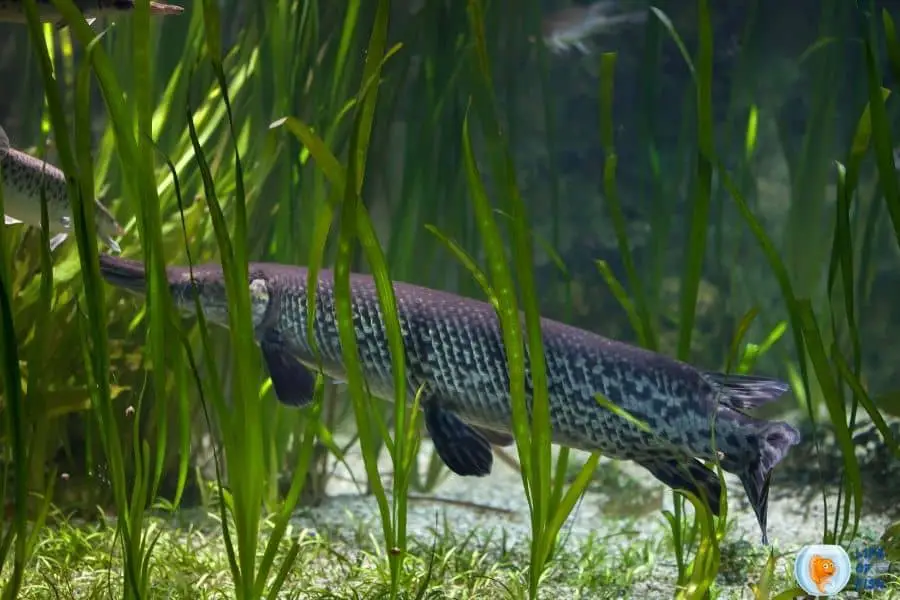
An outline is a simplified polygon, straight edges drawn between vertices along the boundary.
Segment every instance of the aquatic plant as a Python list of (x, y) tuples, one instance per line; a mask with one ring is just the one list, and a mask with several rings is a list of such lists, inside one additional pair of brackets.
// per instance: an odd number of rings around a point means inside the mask
[[(602, 282), (626, 315), (621, 325), (592, 310), (592, 328), (631, 327), (635, 343), (728, 371), (756, 367), (790, 373), (799, 405), (813, 422), (830, 421), (843, 457), (843, 490), (837, 507), (827, 503), (821, 540), (845, 543), (856, 535), (864, 489), (851, 434), (863, 410), (898, 456), (863, 352), (872, 281), (900, 241), (900, 190), (894, 165), (891, 109), (900, 75), (900, 49), (892, 16), (834, 0), (821, 2), (818, 39), (797, 60), (801, 95), (812, 103), (799, 146), (776, 112), (787, 96), (772, 98), (750, 84), (767, 20), (754, 17), (759, 3), (749, 2), (740, 55), (748, 64), (733, 77), (725, 103), (718, 92), (716, 13), (727, 10), (705, 0), (651, 11), (633, 86), (621, 84), (634, 59), (622, 51), (579, 57), (572, 67), (527, 42), (540, 28), (539, 3), (424, 2), (415, 12), (392, 2), (195, 2), (179, 18), (153, 21), (144, 0), (112, 29), (90, 28), (70, 0), (53, 0), (70, 26), (39, 25), (34, 0), (27, 0), (28, 28), (10, 30), (23, 81), (9, 107), (24, 123), (6, 129), (32, 141), (52, 134), (55, 159), (69, 178), (76, 236), (51, 256), (46, 231), (0, 228), (0, 319), (2, 372), (0, 501), (14, 503), (13, 518), (0, 522), (0, 575), (6, 597), (17, 597), (55, 501), (65, 508), (75, 494), (95, 493), (78, 504), (114, 512), (123, 570), (113, 578), (127, 599), (150, 596), (160, 533), (147, 525), (149, 509), (177, 509), (192, 489), (217, 511), (229, 575), (237, 598), (276, 597), (300, 562), (315, 556), (288, 523), (298, 504), (321, 496), (328, 462), (345, 459), (333, 433), (352, 413), (370, 491), (379, 506), (386, 595), (409, 593), (409, 569), (423, 568), (425, 551), (407, 539), (407, 489), (433, 489), (447, 472), (434, 453), (424, 475), (418, 470), (418, 410), (372, 402), (357, 369), (351, 372), (346, 398), (320, 378), (312, 407), (298, 411), (277, 403), (252, 341), (245, 266), (248, 259), (307, 264), (311, 272), (334, 264), (343, 347), (349, 364), (356, 365), (346, 283), (350, 270), (374, 273), (391, 340), (398, 400), (406, 393), (390, 279), (402, 279), (490, 298), (498, 306), (509, 351), (518, 457), (530, 511), (531, 538), (520, 593), (536, 598), (561, 552), (557, 537), (598, 465), (595, 454), (566, 487), (569, 453), (550, 454), (544, 365), (531, 362), (536, 418), (526, 420), (524, 355), (540, 357), (539, 288), (563, 287), (567, 314), (574, 313), (573, 283)], [(679, 598), (704, 598), (714, 591), (728, 512), (716, 522), (701, 502), (675, 494), (670, 524)], [(163, 265), (212, 261), (224, 265), (232, 320), (228, 333), (178, 318), (163, 284)], [(107, 290), (98, 275), (92, 200), (102, 195), (126, 227), (123, 254), (142, 258), (151, 277), (146, 305)], [(559, 70), (587, 68), (575, 75), (595, 110), (603, 171), (583, 197), (563, 190), (571, 178), (558, 155), (569, 150), (566, 126), (594, 123), (559, 87)], [(788, 164), (790, 188), (788, 215), (774, 218), (761, 202), (759, 154), (771, 151), (764, 129), (774, 121)], [(611, 223), (610, 245), (618, 262), (590, 256), (590, 273), (569, 264), (565, 240), (600, 220)], [(708, 279), (725, 291), (715, 309), (718, 331), (698, 342), (703, 287)], [(755, 588), (756, 598), (777, 597), (776, 563), (783, 559), (773, 551)], [(201, 437), (211, 440), (214, 486), (210, 498), (195, 459)], [(643, 253), (629, 232), (637, 205), (646, 205), (651, 241)], [(674, 98), (659, 91), (672, 83), (663, 66), (664, 49), (688, 74)], [(849, 148), (832, 168), (837, 116), (851, 121)], [(860, 73), (852, 97), (832, 94), (834, 69)], [(860, 41), (849, 59), (835, 41), (855, 18)], [(545, 285), (533, 258), (543, 254), (565, 281)], [(382, 448), (390, 455), (394, 480), (388, 490), (376, 465)], [(641, 92), (636, 117), (616, 104), (635, 87)], [(664, 300), (665, 282), (673, 274), (678, 283), (674, 307)], [(622, 122), (640, 131), (631, 141), (616, 135)], [(673, 118), (659, 119), (661, 97)], [(535, 69), (520, 68), (533, 50)], [(261, 539), (260, 511), (270, 519)]]

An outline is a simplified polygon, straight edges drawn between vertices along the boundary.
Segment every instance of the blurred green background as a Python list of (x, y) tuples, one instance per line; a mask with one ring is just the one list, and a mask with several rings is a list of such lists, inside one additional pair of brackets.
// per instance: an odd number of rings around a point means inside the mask
[[(619, 340), (642, 342), (597, 265), (601, 260), (632, 295), (636, 275), (660, 351), (681, 356), (685, 272), (698, 188), (697, 79), (664, 23), (656, 18), (591, 37), (592, 54), (539, 52), (535, 36), (542, 17), (571, 4), (560, 0), (501, 0), (484, 3), (484, 26), (500, 118), (535, 241), (535, 290), (542, 314)], [(711, 93), (716, 154), (786, 266), (796, 297), (811, 301), (826, 350), (851, 353), (855, 335), (860, 343), (858, 379), (885, 417), (900, 416), (899, 331), (900, 256), (872, 151), (861, 161), (849, 218), (855, 323), (844, 322), (843, 292), (827, 284), (836, 239), (840, 173), (871, 94), (864, 50), (871, 34), (880, 85), (896, 93), (898, 71), (892, 68), (881, 19), (883, 9), (897, 18), (900, 2), (835, 0), (743, 0), (709, 3), (713, 40)], [(295, 116), (317, 133), (337, 157), (345, 155), (353, 133), (347, 104), (359, 87), (377, 2), (218, 1), (223, 63), (242, 168), (238, 178), (225, 104), (207, 53), (208, 34), (200, 1), (185, 0), (181, 16), (150, 19), (150, 96), (162, 253), (167, 264), (219, 260), (219, 250), (186, 117), (190, 110), (227, 221), (235, 220), (236, 198), (246, 195), (248, 259), (306, 265), (316, 238), (316, 220), (331, 191), (315, 159), (279, 119)], [(392, 278), (483, 297), (468, 271), (426, 227), (431, 224), (483, 262), (484, 256), (466, 181), (460, 132), (471, 96), (478, 93), (468, 56), (473, 43), (466, 2), (417, 0), (390, 2), (387, 44), (403, 46), (384, 64), (362, 195), (382, 244)], [(39, 490), (50, 471), (66, 475), (54, 485), (53, 503), (86, 516), (115, 504), (99, 422), (92, 417), (88, 362), (80, 349), (85, 334), (81, 266), (74, 238), (53, 255), (53, 287), (49, 313), (41, 300), (40, 230), (15, 226), (4, 230), (22, 378), (40, 386), (39, 403), (30, 405), (29, 488)], [(210, 434), (197, 391), (186, 375), (153, 379), (144, 301), (106, 287), (110, 397), (122, 448), (140, 447), (141, 440), (167, 439), (159, 461), (160, 496), (171, 501), (184, 485), (183, 507), (200, 503), (206, 491), (197, 479), (214, 480)], [(736, 331), (749, 311), (759, 310), (744, 339), (759, 345), (792, 314), (771, 265), (719, 176), (713, 178), (689, 354), (681, 357), (703, 368), (724, 369)], [(0, 24), (0, 120), (14, 147), (39, 155), (49, 137), (46, 159), (60, 165), (44, 100), (45, 84), (26, 25)], [(95, 194), (127, 229), (123, 256), (142, 259), (136, 200), (125, 199), (127, 178), (141, 179), (123, 165), (101, 92), (92, 78), (91, 130)], [(275, 507), (289, 487), (311, 415), (279, 406), (270, 391), (263, 390), (261, 409), (267, 501)], [(345, 389), (327, 383), (313, 462), (301, 503), (321, 502), (334, 432), (352, 436), (356, 427)], [(613, 104), (617, 194), (625, 239), (618, 234), (603, 171), (609, 147), (603, 143), (601, 53), (617, 52)], [(135, 85), (134, 22), (119, 16), (100, 42), (126, 98)], [(73, 103), (77, 68), (86, 52), (68, 29), (46, 28), (63, 106)], [(811, 375), (810, 397), (788, 396), (767, 415), (834, 421), (819, 379)], [(753, 371), (800, 382), (801, 360), (788, 333), (758, 359)], [(660, 0), (653, 5), (665, 14), (690, 54), (698, 45), (699, 2)], [(209, 330), (221, 381), (229, 381), (234, 364), (228, 331)], [(484, 139), (475, 136), (475, 152), (492, 196), (504, 187), (488, 169)], [(434, 460), (430, 471), (414, 475), (414, 488), (433, 489), (441, 466)], [(9, 490), (12, 483), (11, 448), (4, 433), (0, 453)], [(185, 323), (188, 343), (199, 349), (201, 337), (193, 318)], [(172, 162), (184, 207), (184, 232), (173, 178), (164, 158)], [(896, 100), (890, 95), (885, 124), (896, 124)], [(334, 263), (336, 238), (326, 245), (325, 267)], [(125, 461), (129, 481), (137, 478), (135, 462)], [(165, 409), (153, 401), (154, 394), (173, 399)], [(646, 9), (646, 4), (622, 2), (621, 10)], [(353, 269), (369, 269), (358, 250)], [(621, 244), (625, 243), (635, 264), (632, 274)], [(852, 392), (839, 398), (849, 408)]]

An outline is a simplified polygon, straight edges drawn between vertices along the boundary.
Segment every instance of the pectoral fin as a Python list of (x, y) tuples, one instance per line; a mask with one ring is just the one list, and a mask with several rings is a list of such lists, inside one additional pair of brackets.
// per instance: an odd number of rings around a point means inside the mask
[(305, 407), (313, 401), (314, 397), (316, 378), (315, 374), (276, 344), (264, 341), (260, 344), (264, 360), (271, 379), (275, 393), (279, 401), (284, 404), (297, 407)]
[(21, 224), (23, 222), (19, 220), (12, 217), (8, 215), (4, 215), (4, 221), (5, 225)]
[(435, 401), (427, 401), (424, 407), (425, 424), (438, 454), (451, 471), (462, 476), (484, 476), (489, 474), (492, 468), (493, 456), (490, 444), (484, 435), (452, 413), (442, 409)]
[(112, 253), (117, 254), (121, 254), (121, 248), (119, 244), (109, 236), (104, 237), (104, 241), (109, 248)]
[(67, 239), (68, 235), (67, 233), (59, 233), (50, 238), (49, 243), (49, 248), (50, 252), (53, 252)]
[(8, 137), (4, 129), (0, 125), (0, 159), (4, 158), (8, 154), (10, 147), (10, 142)]

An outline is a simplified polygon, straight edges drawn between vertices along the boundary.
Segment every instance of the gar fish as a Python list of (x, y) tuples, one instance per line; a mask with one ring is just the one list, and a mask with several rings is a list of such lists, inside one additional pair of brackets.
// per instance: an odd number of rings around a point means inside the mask
[[(671, 358), (544, 318), (541, 323), (547, 371), (552, 439), (555, 444), (592, 452), (599, 451), (612, 458), (637, 462), (669, 487), (704, 496), (714, 514), (719, 515), (721, 485), (716, 473), (697, 458), (719, 461), (724, 470), (738, 474), (758, 520), (764, 545), (768, 543), (766, 532), (768, 494), (772, 469), (800, 439), (799, 432), (787, 423), (760, 420), (744, 412), (777, 399), (789, 386), (775, 379), (707, 372)], [(425, 388), (421, 403), (425, 425), (439, 456), (452, 472), (462, 476), (483, 476), (491, 473), (493, 458), (490, 444), (512, 445), (512, 410), (507, 362), (498, 318), (492, 304), (405, 283), (393, 282), (404, 345), (410, 403), (422, 384)], [(318, 275), (313, 329), (320, 362), (307, 342), (307, 269), (271, 263), (250, 263), (248, 277), (254, 333), (279, 402), (300, 407), (312, 402), (316, 371), (341, 382), (347, 375), (337, 328), (333, 272), (324, 269)], [(353, 318), (362, 370), (372, 396), (394, 400), (391, 354), (372, 276), (352, 273), (350, 280)], [(228, 327), (228, 306), (222, 269), (217, 263), (193, 267), (193, 281), (188, 267), (168, 267), (167, 278), (175, 303), (184, 313), (193, 313), (195, 288), (207, 320)], [(137, 294), (146, 293), (143, 263), (100, 254), (100, 270), (106, 282)], [(597, 393), (629, 414), (624, 415), (597, 401)], [(715, 420), (716, 446), (710, 439)], [(532, 403), (527, 375), (528, 407)], [(650, 427), (648, 432), (635, 419)]]
[[(41, 228), (41, 186), (43, 188), (47, 204), (48, 224), (51, 233), (57, 233), (50, 239), (50, 251), (54, 250), (67, 239), (72, 227), (71, 208), (65, 174), (55, 166), (11, 147), (6, 132), (0, 126), (0, 173), (2, 177), (4, 208), (4, 225), (23, 224)], [(115, 253), (121, 252), (119, 245), (113, 238), (123, 235), (123, 230), (109, 211), (95, 199), (95, 216), (98, 237)]]
[[(74, 4), (85, 16), (87, 23), (92, 24), (98, 17), (131, 11), (135, 8), (135, 0), (74, 0)], [(0, 21), (23, 23), (27, 22), (26, 15), (22, 0), (0, 0)], [(53, 22), (60, 28), (66, 25), (65, 20), (50, 0), (37, 0), (36, 2), (41, 22)], [(180, 6), (160, 2), (150, 1), (150, 13), (154, 15), (172, 15), (182, 13), (184, 9)]]
[(613, 7), (619, 3), (612, 0), (601, 0), (588, 5), (578, 5), (564, 8), (550, 14), (542, 20), (542, 35), (545, 45), (555, 53), (562, 53), (573, 47), (587, 55), (590, 51), (584, 40), (593, 35), (623, 24), (644, 22), (647, 16), (645, 11), (637, 11), (615, 15), (611, 14)]

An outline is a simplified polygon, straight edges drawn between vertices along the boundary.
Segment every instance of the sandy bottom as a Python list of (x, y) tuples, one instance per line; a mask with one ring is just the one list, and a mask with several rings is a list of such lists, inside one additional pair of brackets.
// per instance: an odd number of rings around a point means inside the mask
[[(461, 538), (473, 530), (487, 534), (491, 530), (495, 540), (502, 529), (508, 544), (528, 544), (530, 530), (528, 506), (519, 473), (503, 461), (495, 459), (492, 475), (482, 478), (464, 478), (452, 475), (429, 494), (416, 494), (409, 504), (409, 530), (412, 537), (426, 544), (448, 523), (455, 537)], [(588, 536), (609, 537), (605, 542), (613, 554), (642, 541), (664, 540), (670, 529), (659, 509), (671, 509), (672, 494), (637, 464), (603, 460), (597, 470), (613, 469), (630, 480), (629, 487), (607, 490), (594, 488), (587, 493), (568, 521), (561, 536), (569, 549), (576, 550)], [(341, 531), (357, 531), (360, 526), (368, 528), (380, 540), (381, 527), (375, 498), (361, 495), (353, 480), (365, 483), (365, 472), (358, 452), (346, 457), (350, 468), (337, 464), (327, 490), (329, 496), (321, 506), (298, 512), (294, 525), (340, 536)], [(770, 497), (768, 527), (769, 541), (778, 554), (789, 553), (789, 557), (779, 563), (779, 569), (790, 569), (794, 566), (790, 555), (804, 545), (821, 542), (825, 520), (821, 492), (804, 501), (797, 486), (781, 485), (793, 475), (775, 472)], [(725, 541), (750, 549), (762, 546), (760, 529), (737, 478), (727, 474), (730, 518), (733, 522)], [(672, 598), (676, 579), (674, 557), (667, 551), (658, 556), (649, 580), (639, 583), (628, 597), (655, 598)], [(861, 530), (877, 537), (892, 520), (886, 515), (863, 513)], [(723, 584), (726, 597), (751, 597), (744, 580)], [(424, 472), (431, 452), (429, 440), (422, 440), (420, 472)], [(584, 462), (587, 454), (571, 452), (570, 464)], [(390, 473), (391, 467), (388, 457), (382, 457), (379, 467), (382, 473)], [(830, 494), (828, 512), (833, 515), (836, 494)], [(509, 456), (516, 457), (515, 447), (505, 449)], [(384, 477), (386, 487), (390, 487), (390, 475)], [(751, 573), (754, 581), (759, 572)]]

